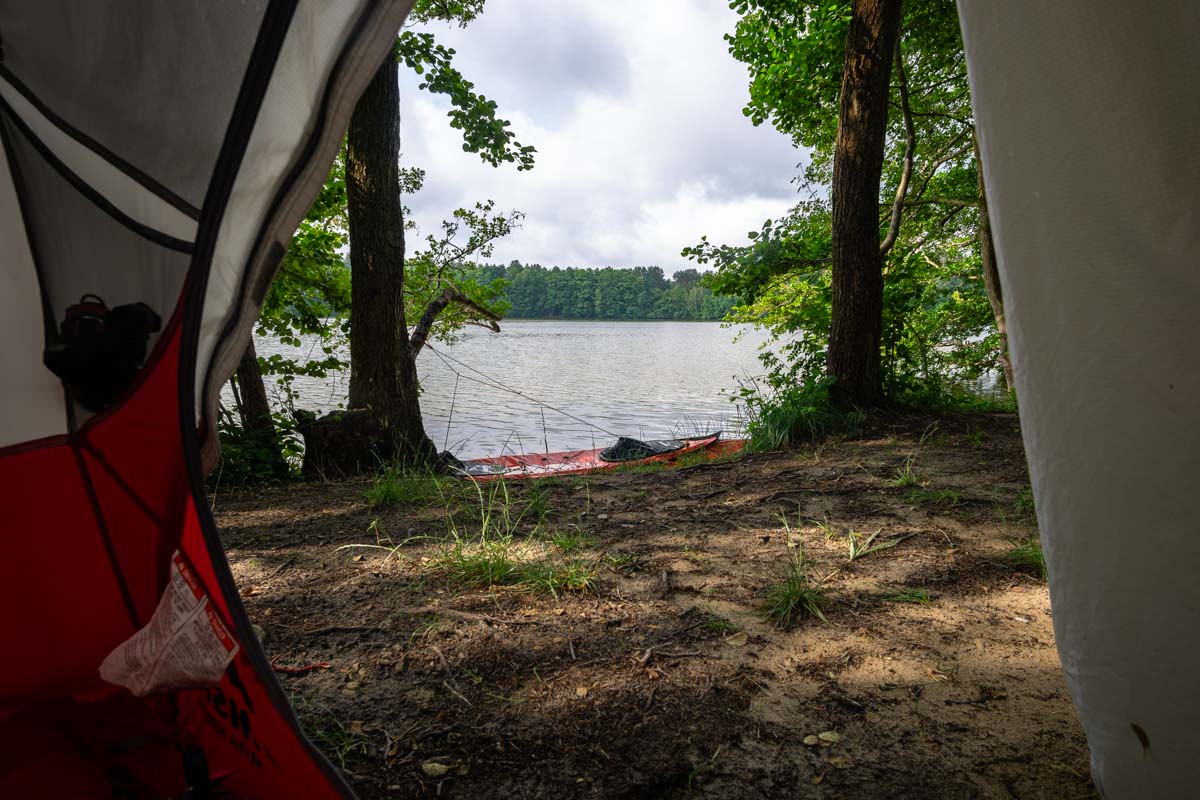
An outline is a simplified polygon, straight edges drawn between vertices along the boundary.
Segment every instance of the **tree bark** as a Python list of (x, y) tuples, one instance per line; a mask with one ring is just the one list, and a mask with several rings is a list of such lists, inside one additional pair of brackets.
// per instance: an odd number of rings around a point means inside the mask
[(883, 282), (879, 230), (879, 191), (885, 144), (890, 75), (899, 26), (901, 0), (854, 0), (852, 17), (847, 38), (833, 170), (832, 197), (832, 306), (827, 371), (836, 380), (831, 388), (831, 400), (840, 407), (872, 407), (883, 403), (880, 346), (882, 322)]
[(272, 475), (280, 477), (285, 476), (289, 469), (281, 451), (277, 434), (252, 338), (243, 353), (236, 370), (236, 398), (243, 431), (263, 452), (267, 467)]
[(1009, 351), (1002, 290), (995, 253), (986, 194), (983, 168), (976, 137), (975, 146), (979, 200), (979, 213), (978, 236), (985, 289), (997, 328), (1000, 348), (1000, 358), (1006, 389), (1009, 393), (1014, 390), (1014, 380)]
[(238, 386), (239, 411), (243, 428), (274, 436), (275, 430), (270, 407), (258, 362), (252, 337), (240, 360), (235, 373)]
[(478, 324), (486, 326), (496, 333), (500, 332), (499, 322), (502, 318), (474, 301), (455, 286), (447, 281), (449, 285), (442, 293), (428, 303), (410, 336), (410, 346), (414, 360), (418, 356), (426, 344), (433, 325), (441, 313), (452, 303), (459, 303), (476, 312), (479, 318)]
[(383, 460), (419, 463), (436, 457), (436, 448), (425, 433), (419, 403), (416, 367), (411, 352), (404, 310), (404, 231), (399, 179), (400, 117), (397, 65), (390, 53), (355, 106), (348, 132), (346, 174), (351, 272), (351, 371), (348, 408), (365, 410), (378, 425), (383, 441), (376, 442), (378, 454)]

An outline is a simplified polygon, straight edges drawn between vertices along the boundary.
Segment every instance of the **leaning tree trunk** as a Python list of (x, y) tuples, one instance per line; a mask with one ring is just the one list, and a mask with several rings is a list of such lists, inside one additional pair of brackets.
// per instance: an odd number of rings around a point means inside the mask
[(979, 201), (979, 216), (978, 237), (980, 248), (982, 270), (986, 292), (998, 331), (1000, 357), (1006, 389), (1009, 393), (1014, 390), (1013, 371), (1010, 358), (1002, 292), (995, 253), (988, 208), (982, 162), (979, 155), (978, 142), (976, 138), (975, 147)]
[(260, 431), (274, 435), (275, 429), (267, 396), (254, 345), (253, 339), (250, 339), (236, 369), (239, 409), (242, 425), (245, 430)]
[(436, 448), (425, 433), (418, 398), (418, 380), (404, 313), (404, 236), (398, 160), (400, 119), (397, 62), (389, 55), (357, 102), (350, 123), (347, 141), (346, 176), (351, 275), (351, 370), (348, 411), (316, 420), (301, 417), (299, 427), (306, 440), (305, 470), (308, 474), (333, 472), (348, 473), (373, 469), (381, 463), (423, 464), (436, 458)]
[(835, 379), (830, 396), (837, 406), (875, 407), (883, 402), (880, 347), (882, 322), (883, 282), (879, 232), (879, 191), (885, 144), (890, 75), (899, 26), (901, 0), (853, 0), (853, 14), (847, 38), (840, 100), (839, 121), (834, 157), (832, 192), (832, 302), (827, 371)]
[(237, 367), (236, 372), (238, 407), (244, 434), (253, 441), (263, 460), (260, 471), (273, 477), (284, 477), (289, 469), (283, 457), (252, 338), (250, 339)]

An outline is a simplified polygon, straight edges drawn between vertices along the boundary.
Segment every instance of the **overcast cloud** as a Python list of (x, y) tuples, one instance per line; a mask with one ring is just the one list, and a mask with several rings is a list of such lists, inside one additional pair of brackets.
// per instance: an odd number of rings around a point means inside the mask
[(499, 208), (525, 211), (524, 227), (498, 246), (491, 260), (567, 266), (661, 265), (667, 272), (689, 265), (678, 253), (705, 233), (715, 242), (740, 243), (768, 217), (777, 217), (797, 199), (791, 180), (805, 156), (770, 126), (755, 128), (740, 112), (747, 98), (747, 71), (728, 55), (722, 35), (732, 30), (736, 17), (722, 0), (490, 0), (484, 15), (465, 30), (431, 25), (440, 42), (457, 50), (456, 65), (479, 92), (496, 101), (521, 143), (537, 147), (535, 169), (519, 173), (512, 164), (494, 168), (462, 150), (460, 133), (448, 127), (446, 100), (417, 90), (418, 77), (401, 70), (403, 164), (427, 169), (425, 189), (406, 199), (423, 234), (433, 230), (454, 208), (491, 198)]

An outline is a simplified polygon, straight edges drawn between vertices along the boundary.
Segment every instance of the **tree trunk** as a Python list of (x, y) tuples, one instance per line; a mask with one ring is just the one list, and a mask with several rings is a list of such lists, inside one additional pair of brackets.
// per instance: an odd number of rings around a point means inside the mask
[(412, 464), (435, 458), (437, 451), (425, 432), (418, 399), (418, 378), (411, 352), (404, 310), (404, 235), (398, 161), (400, 142), (398, 66), (390, 54), (355, 106), (348, 132), (346, 175), (352, 280), (351, 299), (351, 371), (348, 408), (364, 410), (377, 425), (382, 441), (376, 442), (378, 457)]
[(835, 380), (830, 397), (837, 406), (875, 407), (883, 402), (880, 347), (882, 321), (883, 283), (879, 228), (879, 191), (884, 152), (891, 66), (899, 28), (900, 0), (853, 0), (853, 14), (847, 38), (833, 170), (832, 197), (832, 306), (827, 371)]
[(975, 154), (977, 167), (979, 200), (979, 217), (978, 236), (985, 289), (997, 327), (1000, 350), (1000, 361), (1002, 366), (1006, 389), (1009, 393), (1014, 390), (1013, 372), (1009, 353), (1007, 331), (1004, 310), (1002, 289), (996, 260), (986, 195), (983, 167), (976, 137), (975, 146)]
[(263, 470), (272, 477), (285, 477), (289, 470), (281, 451), (252, 337), (243, 353), (236, 370), (236, 396), (243, 431), (248, 440), (252, 440), (261, 454)]
[(239, 411), (243, 428), (248, 431), (262, 432), (274, 436), (275, 428), (271, 416), (271, 412), (252, 337), (240, 359), (235, 373), (238, 386)]

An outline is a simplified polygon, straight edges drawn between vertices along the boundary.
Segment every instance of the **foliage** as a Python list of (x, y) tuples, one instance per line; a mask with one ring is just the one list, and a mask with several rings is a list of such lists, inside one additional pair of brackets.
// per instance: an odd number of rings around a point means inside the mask
[(474, 84), (466, 80), (453, 65), (454, 50), (437, 43), (432, 33), (405, 30), (397, 38), (394, 50), (397, 60), (424, 78), (419, 89), (448, 96), (451, 106), (448, 113), (451, 127), (462, 132), (464, 151), (476, 153), (489, 165), (498, 166), (502, 163), (515, 163), (519, 171), (533, 168), (535, 147), (521, 145), (510, 129), (510, 122), (497, 117), (497, 103), (474, 91)]
[[(901, 210), (899, 236), (885, 257), (881, 357), (886, 395), (896, 404), (928, 408), (957, 405), (964, 401), (963, 384), (998, 368), (1000, 344), (982, 278), (978, 244), (978, 185), (973, 143), (974, 125), (956, 10), (951, 0), (912, 0), (904, 4), (900, 48), (908, 90), (901, 96), (899, 80), (893, 80), (881, 196), (888, 199), (879, 212), (881, 241), (889, 223), (908, 144), (904, 109), (913, 123), (914, 165)], [(705, 237), (682, 254), (715, 270), (704, 281), (714, 292), (737, 300), (726, 319), (754, 324), (775, 335), (780, 356), (766, 357), (772, 384), (813, 384), (824, 372), (830, 321), (831, 213), (828, 188), (836, 134), (841, 74), (851, 2), (843, 0), (733, 0), (739, 20), (727, 40), (731, 54), (748, 67), (750, 98), (744, 112), (756, 125), (768, 122), (810, 151), (810, 160), (799, 180), (807, 196), (779, 220), (767, 220), (745, 245), (714, 244)]]
[[(349, 330), (347, 316), (350, 304), (350, 273), (342, 254), (348, 245), (344, 159), (340, 154), (332, 166), (323, 188), (294, 235), (279, 270), (266, 295), (256, 329), (257, 336), (276, 338), (283, 344), (298, 348), (302, 346), (302, 336), (315, 337), (314, 349), (296, 358), (276, 353), (258, 360), (263, 375), (274, 377), (278, 404), (290, 412), (295, 395), (293, 380), (300, 376), (322, 378), (346, 368), (347, 364), (341, 356)], [(287, 430), (295, 429), (289, 414), (276, 416), (276, 424)], [(314, 358), (314, 352), (319, 346), (320, 356)]]
[(1031, 573), (1045, 581), (1047, 575), (1045, 559), (1040, 540), (1036, 535), (1024, 541), (1014, 540), (1012, 549), (1007, 553), (1007, 559), (1015, 568)]
[[(794, 545), (789, 541), (789, 555), (783, 579), (769, 587), (761, 608), (764, 618), (779, 628), (785, 628), (808, 617), (815, 617), (827, 622), (822, 609), (825, 599), (824, 589), (810, 579), (808, 562), (801, 542), (798, 538)], [(784, 518), (785, 529), (787, 524)]]
[(756, 450), (771, 450), (795, 447), (820, 440), (832, 435), (858, 433), (864, 420), (861, 412), (840, 410), (831, 404), (828, 391), (831, 381), (827, 379), (798, 382), (779, 372), (772, 372), (765, 377), (766, 386), (753, 379), (742, 385), (733, 400), (743, 406), (747, 419), (746, 430), (750, 440), (750, 448)]
[(441, 502), (450, 508), (462, 494), (458, 478), (439, 475), (430, 469), (419, 470), (390, 466), (376, 476), (371, 487), (364, 493), (371, 507), (389, 507), (401, 505), (426, 506)]
[(218, 420), (217, 430), (221, 447), (221, 459), (212, 479), (224, 485), (241, 485), (284, 481), (292, 478), (301, 453), (299, 439), (295, 430), (295, 423), (288, 415), (274, 414), (275, 436), (271, 438), (259, 430), (245, 428), (229, 413), (222, 408)]
[(503, 280), (503, 295), (513, 317), (532, 319), (596, 319), (629, 320), (665, 319), (684, 320), (721, 320), (733, 305), (732, 299), (717, 296), (701, 282), (701, 276), (696, 269), (679, 270), (669, 279), (660, 267), (605, 268), (551, 267), (513, 261), (508, 265), (481, 265), (473, 270), (478, 282), (491, 285)]
[(931, 597), (926, 589), (914, 589), (895, 592), (884, 595), (882, 599), (892, 602), (926, 605), (931, 602)]

